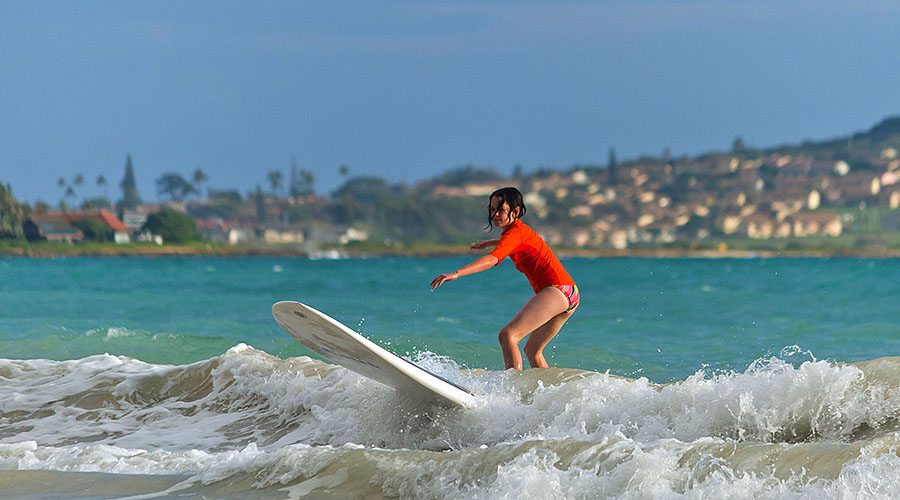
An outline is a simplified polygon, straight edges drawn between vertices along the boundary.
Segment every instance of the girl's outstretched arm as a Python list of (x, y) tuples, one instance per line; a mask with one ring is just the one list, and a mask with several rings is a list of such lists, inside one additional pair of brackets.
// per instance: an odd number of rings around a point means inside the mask
[(442, 274), (432, 280), (431, 285), (433, 291), (445, 282), (452, 281), (460, 277), (483, 271), (496, 265), (500, 261), (494, 256), (489, 254), (481, 257), (454, 272), (446, 274)]
[(475, 243), (470, 246), (470, 249), (484, 249), (492, 246), (496, 246), (500, 240), (498, 239), (492, 239), (488, 240), (485, 240)]

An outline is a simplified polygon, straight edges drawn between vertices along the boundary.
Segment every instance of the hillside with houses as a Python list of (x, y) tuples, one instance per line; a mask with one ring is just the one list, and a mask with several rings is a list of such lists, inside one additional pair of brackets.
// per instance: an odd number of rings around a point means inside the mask
[(147, 225), (149, 216), (163, 211), (180, 213), (194, 223), (187, 237), (230, 246), (271, 245), (308, 252), (339, 248), (401, 249), (426, 244), (461, 245), (478, 238), (486, 222), (487, 195), (499, 186), (516, 185), (523, 191), (528, 208), (527, 221), (553, 245), (573, 249), (625, 251), (629, 249), (745, 247), (750, 248), (816, 248), (840, 241), (842, 247), (863, 244), (897, 248), (900, 220), (900, 117), (888, 118), (867, 131), (832, 140), (762, 149), (749, 148), (737, 138), (731, 150), (692, 157), (647, 157), (618, 163), (613, 152), (605, 164), (572, 166), (565, 169), (544, 168), (527, 174), (518, 169), (506, 177), (489, 168), (461, 167), (414, 185), (393, 184), (376, 177), (352, 177), (330, 195), (315, 194), (310, 173), (290, 171), (290, 185), (283, 195), (274, 182), (271, 191), (208, 190), (208, 196), (173, 200), (168, 203), (96, 206), (81, 210), (20, 206), (13, 200), (11, 187), (6, 185), (0, 204), (0, 239), (61, 240), (76, 244), (85, 239), (101, 239), (122, 244), (161, 244), (169, 242)]

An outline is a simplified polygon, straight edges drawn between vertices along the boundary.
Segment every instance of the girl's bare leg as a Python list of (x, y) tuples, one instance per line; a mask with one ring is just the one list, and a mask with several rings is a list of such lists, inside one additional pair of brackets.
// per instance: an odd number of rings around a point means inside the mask
[(542, 354), (543, 349), (555, 336), (559, 331), (563, 325), (571, 316), (571, 312), (564, 312), (555, 316), (543, 325), (530, 334), (524, 348), (525, 354), (531, 366), (537, 368), (546, 368), (549, 366)]
[[(540, 329), (549, 322), (548, 328), (540, 333), (536, 344), (538, 356), (543, 348), (558, 331), (570, 314), (564, 314), (564, 318), (557, 319), (568, 307), (568, 301), (562, 291), (554, 287), (546, 287), (529, 300), (506, 326), (500, 331), (499, 338), (506, 368), (522, 369), (522, 359), (518, 344), (528, 334)], [(540, 360), (547, 366), (541, 355)], [(529, 361), (537, 361), (532, 359), (529, 354)]]

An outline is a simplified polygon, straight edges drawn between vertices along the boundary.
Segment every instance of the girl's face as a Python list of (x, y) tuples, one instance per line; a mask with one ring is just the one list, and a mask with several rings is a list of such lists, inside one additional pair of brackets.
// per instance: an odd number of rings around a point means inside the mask
[(513, 214), (510, 213), (510, 208), (507, 202), (503, 201), (498, 197), (492, 197), (490, 201), (490, 206), (491, 222), (495, 227), (504, 228), (510, 225), (517, 217), (517, 213)]

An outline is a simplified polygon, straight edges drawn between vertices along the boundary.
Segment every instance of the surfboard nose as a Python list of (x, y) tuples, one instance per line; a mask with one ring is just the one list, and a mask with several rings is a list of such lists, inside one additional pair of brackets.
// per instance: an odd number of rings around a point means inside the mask
[(292, 301), (280, 301), (271, 306), (274, 320), (293, 338), (320, 356), (373, 380), (394, 388), (407, 395), (416, 395), (413, 399), (447, 405), (469, 405), (475, 396), (468, 390), (415, 364), (388, 351), (334, 319), (303, 303)]

